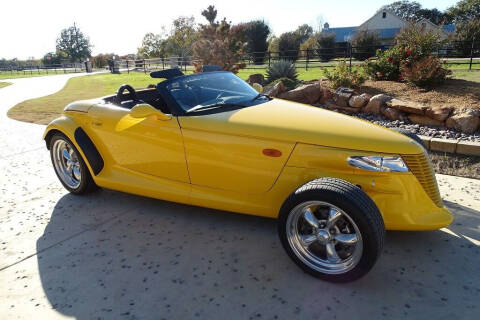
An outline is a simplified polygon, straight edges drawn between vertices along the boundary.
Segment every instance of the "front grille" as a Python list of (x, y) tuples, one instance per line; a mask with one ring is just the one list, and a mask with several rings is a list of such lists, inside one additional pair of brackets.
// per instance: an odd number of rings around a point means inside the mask
[(404, 160), (408, 167), (415, 176), (420, 183), (427, 194), (435, 204), (439, 207), (443, 207), (443, 203), (440, 194), (435, 176), (434, 170), (426, 152), (421, 154), (411, 155), (402, 155), (403, 160)]

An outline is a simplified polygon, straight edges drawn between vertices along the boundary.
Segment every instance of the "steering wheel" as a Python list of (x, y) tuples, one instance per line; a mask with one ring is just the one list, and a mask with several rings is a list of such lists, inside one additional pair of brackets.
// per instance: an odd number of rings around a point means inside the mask
[(117, 102), (120, 103), (122, 102), (124, 97), (123, 93), (126, 89), (128, 91), (128, 95), (127, 96), (131, 99), (129, 100), (138, 101), (138, 98), (135, 89), (131, 86), (127, 84), (123, 84), (118, 90), (116, 96)]

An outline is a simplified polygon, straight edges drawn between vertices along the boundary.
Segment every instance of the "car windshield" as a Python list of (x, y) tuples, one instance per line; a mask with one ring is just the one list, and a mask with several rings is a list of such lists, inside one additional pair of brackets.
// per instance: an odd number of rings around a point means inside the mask
[(186, 76), (172, 81), (165, 87), (184, 111), (189, 112), (214, 108), (219, 108), (229, 106), (239, 106), (241, 107), (261, 103), (263, 99), (255, 99), (259, 96), (258, 92), (244, 81), (232, 73), (228, 72), (207, 72)]

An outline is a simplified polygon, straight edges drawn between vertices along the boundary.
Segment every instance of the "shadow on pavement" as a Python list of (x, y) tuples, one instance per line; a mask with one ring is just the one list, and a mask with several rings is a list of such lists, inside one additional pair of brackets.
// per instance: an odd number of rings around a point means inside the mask
[[(373, 317), (448, 318), (454, 316), (458, 319), (471, 318), (479, 314), (478, 303), (480, 292), (480, 247), (470, 239), (480, 240), (480, 212), (451, 203), (446, 204), (455, 212), (456, 220), (447, 232), (388, 232), (384, 253), (370, 274), (355, 283), (336, 285), (317, 280), (305, 274), (290, 261), (277, 238), (275, 220), (235, 214), (132, 196), (106, 190), (88, 197), (105, 204), (89, 211), (75, 210), (86, 199), (67, 194), (58, 201), (43, 235), (37, 242), (39, 271), (44, 291), (54, 309), (63, 314), (80, 319), (223, 319), (227, 317), (233, 319), (257, 318), (262, 319), (347, 317), (358, 318)], [(82, 227), (82, 231), (67, 237), (63, 231), (74, 225)], [(122, 211), (114, 203), (125, 202), (126, 197), (131, 206)], [(64, 239), (51, 248), (51, 239)]]

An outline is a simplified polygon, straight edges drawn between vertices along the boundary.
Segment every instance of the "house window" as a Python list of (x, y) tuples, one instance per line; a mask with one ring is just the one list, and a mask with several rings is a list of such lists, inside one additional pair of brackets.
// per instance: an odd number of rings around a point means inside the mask
[(388, 13), (384, 12), (382, 14), (382, 18), (385, 19), (387, 14)]

